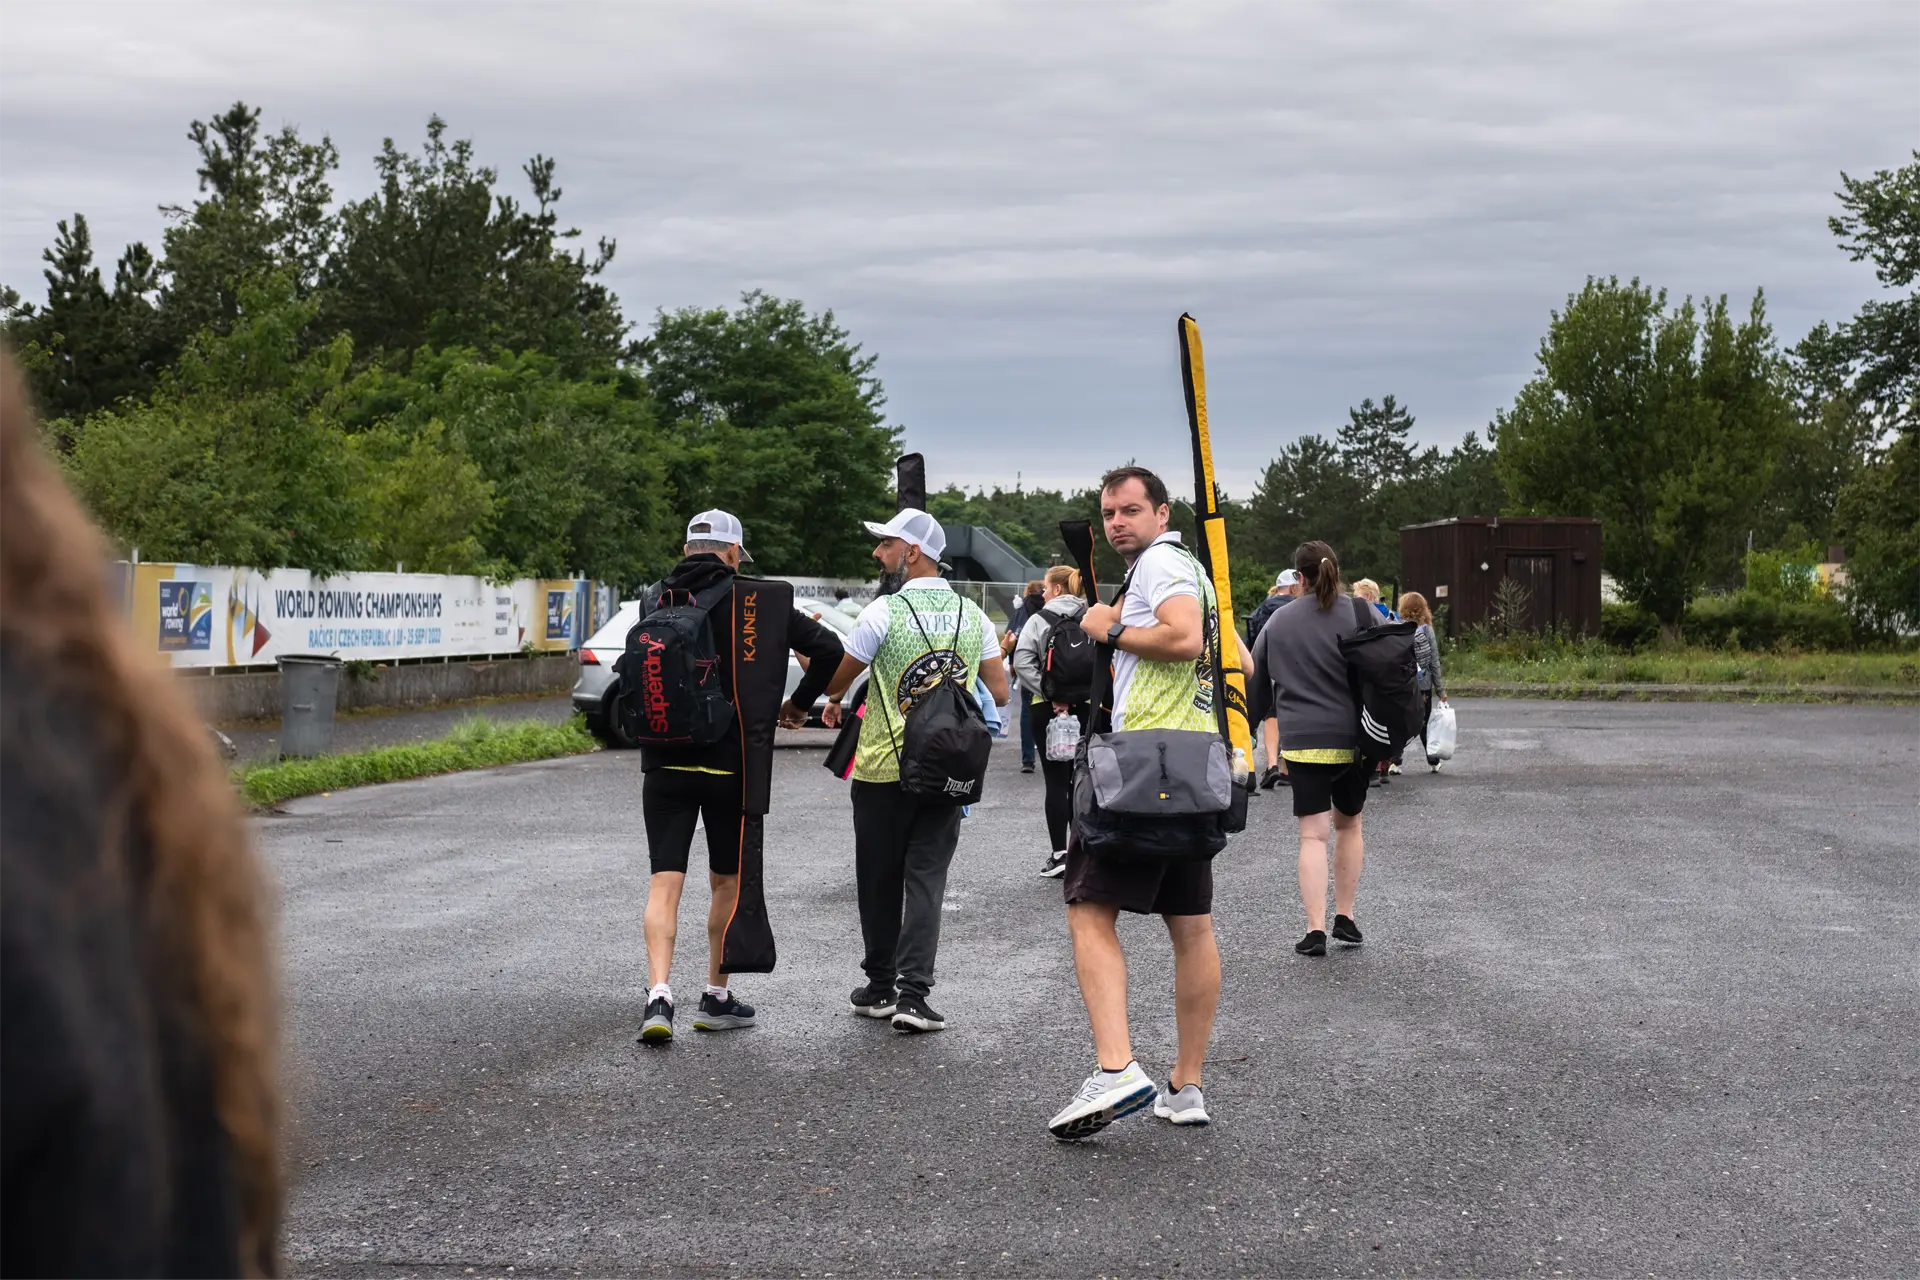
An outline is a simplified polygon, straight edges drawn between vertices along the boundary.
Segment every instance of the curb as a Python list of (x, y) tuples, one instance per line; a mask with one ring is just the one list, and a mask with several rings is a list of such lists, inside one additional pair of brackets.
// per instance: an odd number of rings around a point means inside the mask
[(1920, 705), (1920, 688), (1899, 688), (1805, 685), (1484, 682), (1448, 681), (1448, 696), (1625, 701), (1694, 702), (1709, 701), (1835, 703), (1863, 703)]

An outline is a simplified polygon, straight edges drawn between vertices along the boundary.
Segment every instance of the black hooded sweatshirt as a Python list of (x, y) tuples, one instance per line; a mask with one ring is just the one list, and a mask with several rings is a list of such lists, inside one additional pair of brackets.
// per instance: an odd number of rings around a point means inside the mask
[[(808, 660), (808, 666), (791, 699), (806, 708), (824, 692), (840, 662), (844, 650), (836, 632), (796, 609), (787, 621), (787, 646)], [(741, 769), (740, 716), (736, 714), (722, 740), (706, 746), (641, 746), (643, 772), (665, 767), (696, 767), (735, 773)], [(713, 553), (697, 553), (681, 561), (657, 587), (651, 588), (645, 604), (648, 611), (657, 605), (659, 593), (668, 590), (698, 593), (725, 579), (733, 579), (737, 572)], [(729, 701), (735, 700), (734, 661), (736, 642), (731, 632), (734, 614), (730, 593), (719, 600), (707, 617), (719, 662), (723, 690)]]

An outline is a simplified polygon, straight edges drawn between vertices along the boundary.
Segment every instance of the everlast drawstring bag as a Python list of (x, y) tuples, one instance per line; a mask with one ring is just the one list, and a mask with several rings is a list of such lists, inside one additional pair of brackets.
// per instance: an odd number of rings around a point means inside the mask
[(625, 652), (614, 667), (620, 681), (617, 711), (623, 732), (636, 743), (649, 746), (710, 745), (722, 740), (733, 720), (735, 711), (725, 692), (708, 617), (712, 609), (735, 588), (730, 575), (700, 593), (665, 590), (652, 609), (629, 630)]
[[(980, 801), (991, 750), (992, 736), (979, 705), (964, 680), (967, 665), (958, 658), (960, 638), (967, 617), (963, 603), (956, 597), (959, 619), (952, 646), (959, 672), (951, 665), (941, 667), (933, 685), (922, 693), (904, 717), (899, 754), (901, 791), (927, 804), (964, 805)], [(936, 651), (906, 593), (901, 596), (931, 653)], [(887, 717), (890, 698), (883, 693), (871, 699)]]
[(1373, 606), (1357, 596), (1351, 599), (1361, 629), (1357, 635), (1340, 638), (1339, 646), (1348, 668), (1349, 684), (1358, 707), (1360, 744), (1359, 755), (1374, 762), (1396, 758), (1407, 741), (1418, 735), (1425, 719), (1418, 683), (1418, 663), (1415, 654), (1415, 635), (1419, 624), (1411, 622), (1382, 623)]

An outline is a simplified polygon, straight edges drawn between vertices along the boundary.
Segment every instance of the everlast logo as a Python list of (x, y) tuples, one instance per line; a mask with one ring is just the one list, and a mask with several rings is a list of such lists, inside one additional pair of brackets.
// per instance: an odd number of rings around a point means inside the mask
[(671, 732), (667, 710), (668, 703), (664, 684), (662, 654), (666, 644), (649, 633), (641, 636), (647, 650), (642, 669), (643, 703), (650, 731), (663, 736)]
[(751, 663), (755, 661), (757, 640), (757, 591), (742, 592), (740, 637), (741, 647), (741, 661)]
[(966, 796), (971, 795), (978, 780), (961, 780), (948, 778), (945, 783), (944, 790), (947, 795)]

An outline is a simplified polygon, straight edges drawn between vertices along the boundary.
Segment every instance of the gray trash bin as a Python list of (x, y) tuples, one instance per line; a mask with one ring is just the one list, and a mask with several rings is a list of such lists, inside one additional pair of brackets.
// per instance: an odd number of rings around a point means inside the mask
[(343, 665), (342, 659), (323, 655), (285, 655), (278, 659), (281, 684), (282, 717), (280, 751), (281, 758), (323, 755), (330, 749), (339, 683)]

